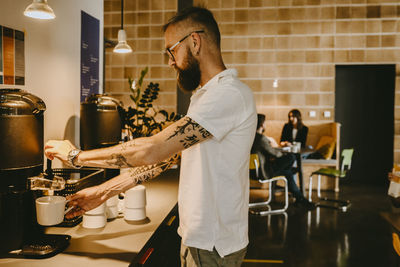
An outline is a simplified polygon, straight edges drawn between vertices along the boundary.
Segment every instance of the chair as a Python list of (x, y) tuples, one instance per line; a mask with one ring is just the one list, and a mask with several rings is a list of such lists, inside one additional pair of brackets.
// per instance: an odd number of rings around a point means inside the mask
[[(257, 154), (250, 154), (250, 179), (258, 180), (259, 183), (264, 184), (269, 183), (268, 190), (269, 193), (267, 201), (257, 202), (253, 203), (249, 203), (250, 213), (257, 215), (261, 215), (276, 214), (285, 212), (288, 207), (289, 203), (288, 194), (288, 187), (286, 178), (283, 176), (279, 176), (271, 178), (266, 180), (260, 179), (261, 175), (260, 174), (260, 163), (259, 158)], [(284, 182), (284, 186), (285, 202), (283, 207), (279, 209), (272, 210), (269, 204), (272, 199), (272, 183), (280, 180)], [(261, 207), (267, 207), (269, 210), (259, 211), (254, 210), (251, 208), (258, 208)]]
[(341, 154), (342, 160), (341, 165), (341, 169), (339, 170), (331, 168), (322, 168), (318, 170), (313, 172), (310, 176), (309, 183), (309, 192), (308, 197), (309, 201), (312, 201), (312, 175), (318, 175), (317, 194), (319, 200), (337, 203), (339, 205), (328, 205), (317, 203), (316, 205), (320, 207), (334, 208), (340, 210), (345, 211), (349, 208), (351, 204), (349, 200), (331, 199), (325, 197), (321, 197), (321, 177), (322, 175), (333, 178), (337, 177), (342, 178), (346, 177), (347, 171), (349, 171), (351, 167), (351, 162), (354, 149), (343, 149)]

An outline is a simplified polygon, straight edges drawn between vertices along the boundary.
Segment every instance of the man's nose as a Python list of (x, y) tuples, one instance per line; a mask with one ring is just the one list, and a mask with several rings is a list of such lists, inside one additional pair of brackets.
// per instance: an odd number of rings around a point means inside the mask
[(174, 60), (170, 57), (169, 56), (168, 64), (171, 68), (172, 67), (176, 64), (175, 60)]

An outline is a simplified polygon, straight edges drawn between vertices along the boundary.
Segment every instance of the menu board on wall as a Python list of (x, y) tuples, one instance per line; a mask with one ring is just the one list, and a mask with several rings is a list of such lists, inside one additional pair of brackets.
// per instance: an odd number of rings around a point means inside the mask
[(99, 54), (100, 24), (99, 20), (82, 11), (81, 12), (81, 102), (84, 102), (86, 97), (92, 94), (99, 94)]
[(2, 51), (3, 49), (2, 46), (3, 48), (2, 41), (2, 28), (4, 27), (0, 26), (0, 84), (3, 84), (3, 58), (2, 53), (3, 55)]
[(25, 65), (24, 44), (24, 33), (20, 31), (15, 31), (15, 84), (18, 85), (24, 85), (25, 83)]
[(15, 85), (25, 85), (25, 67), (24, 44), (24, 33), (21, 31), (15, 30), (4, 26), (0, 26), (0, 84)]

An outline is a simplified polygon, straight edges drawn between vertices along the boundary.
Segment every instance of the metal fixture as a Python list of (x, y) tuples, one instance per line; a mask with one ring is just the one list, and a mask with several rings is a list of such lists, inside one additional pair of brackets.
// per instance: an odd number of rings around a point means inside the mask
[(127, 39), (126, 34), (126, 33), (123, 27), (124, 2), (125, 1), (121, 0), (121, 28), (118, 32), (118, 43), (115, 47), (113, 51), (113, 52), (118, 53), (131, 53), (132, 51), (131, 47), (129, 45), (126, 40)]
[(25, 9), (24, 14), (25, 16), (33, 18), (38, 19), (46, 20), (53, 19), (56, 17), (54, 13), (52, 8), (48, 5), (47, 0), (33, 0), (33, 3), (31, 4)]

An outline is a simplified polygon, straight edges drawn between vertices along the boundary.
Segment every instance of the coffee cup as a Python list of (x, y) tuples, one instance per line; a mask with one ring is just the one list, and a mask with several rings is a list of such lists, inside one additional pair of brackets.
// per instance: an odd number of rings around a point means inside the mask
[(138, 185), (130, 189), (125, 192), (124, 205), (124, 216), (125, 220), (132, 221), (142, 220), (146, 218), (146, 190), (145, 186), (141, 185)]
[(301, 149), (301, 142), (293, 142), (293, 144), (291, 148), (291, 152), (295, 153), (299, 153)]
[(128, 221), (137, 221), (144, 220), (146, 217), (146, 212), (145, 207), (141, 207), (143, 208), (125, 208), (124, 211), (124, 219)]
[(101, 215), (105, 214), (106, 208), (106, 207), (105, 203), (100, 204), (98, 207), (97, 207), (93, 209), (86, 212), (84, 213), (87, 215)]
[(146, 190), (145, 186), (141, 185), (138, 185), (126, 191), (124, 200), (125, 204), (125, 208), (142, 208), (146, 206)]
[(83, 216), (82, 225), (85, 228), (89, 228), (93, 229), (97, 228), (101, 228), (105, 226), (107, 221), (107, 218), (105, 214), (91, 215), (87, 215), (86, 212)]
[(83, 221), (82, 226), (85, 228), (100, 228), (105, 226), (107, 220), (106, 213), (106, 204), (105, 202), (93, 209), (86, 212), (83, 216)]
[(40, 225), (47, 226), (56, 225), (63, 222), (65, 212), (66, 198), (62, 196), (44, 196), (36, 199), (35, 204), (36, 202), (36, 209), (37, 221)]

